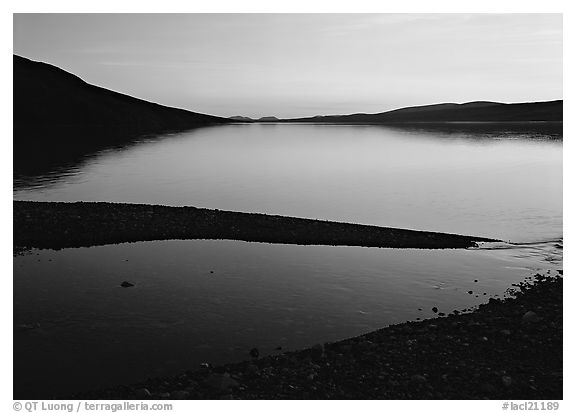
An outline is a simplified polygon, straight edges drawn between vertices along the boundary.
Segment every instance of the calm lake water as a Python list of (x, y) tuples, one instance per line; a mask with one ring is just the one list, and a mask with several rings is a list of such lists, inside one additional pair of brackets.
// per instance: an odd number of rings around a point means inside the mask
[[(513, 242), (483, 245), (479, 249), (432, 251), (344, 247), (276, 245), (230, 241), (161, 241), (53, 251), (43, 250), (14, 258), (14, 386), (16, 398), (45, 398), (67, 392), (140, 381), (147, 377), (177, 374), (202, 362), (218, 363), (248, 359), (248, 351), (255, 346), (264, 355), (354, 336), (394, 323), (432, 317), (433, 305), (445, 313), (481, 304), (532, 273), (562, 269), (562, 135), (542, 128), (504, 127), (475, 128), (463, 125), (432, 129), (421, 128), (403, 129), (377, 126), (265, 125), (216, 126), (162, 137), (150, 137), (126, 148), (103, 151), (38, 176), (14, 177), (14, 199), (62, 201), (108, 201), (182, 205), (277, 214), (486, 236)], [(118, 286), (126, 279), (137, 286), (125, 289)]]
[(380, 126), (241, 124), (207, 128), (146, 140), (121, 150), (110, 150), (85, 158), (79, 165), (31, 179), (15, 181), (14, 199), (60, 201), (104, 201), (192, 206), (251, 212), (257, 212), (483, 236), (518, 242), (528, 242), (559, 238), (562, 234), (562, 138), (558, 136), (528, 129), (482, 129), (453, 126), (445, 129), (405, 129)]

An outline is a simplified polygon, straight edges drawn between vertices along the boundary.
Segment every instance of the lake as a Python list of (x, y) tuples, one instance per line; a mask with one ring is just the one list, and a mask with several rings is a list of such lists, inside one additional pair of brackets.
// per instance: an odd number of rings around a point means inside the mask
[[(14, 258), (14, 385), (16, 398), (44, 398), (62, 391), (82, 391), (102, 386), (139, 381), (151, 376), (174, 375), (205, 362), (218, 363), (249, 359), (248, 351), (255, 346), (265, 355), (354, 336), (394, 323), (433, 317), (432, 306), (445, 313), (478, 305), (534, 273), (562, 269), (562, 133), (539, 125), (454, 125), (404, 128), (380, 126), (237, 124), (143, 138), (131, 146), (104, 150), (36, 176), (14, 176), (14, 199), (54, 201), (105, 201), (181, 205), (266, 213), (484, 236), (506, 241), (468, 250), (401, 250), (352, 247), (278, 245), (230, 241), (158, 241), (61, 250), (36, 250)], [(119, 286), (125, 279), (136, 285), (126, 289)]]
[(517, 242), (529, 242), (562, 237), (562, 138), (556, 134), (520, 128), (509, 130), (496, 127), (487, 130), (459, 125), (443, 129), (401, 128), (377, 126), (255, 124), (239, 124), (197, 129), (192, 131), (146, 139), (126, 148), (103, 151), (86, 157), (77, 165), (30, 179), (15, 179), (14, 199), (56, 201), (101, 201), (179, 205), (264, 213), (483, 236)]

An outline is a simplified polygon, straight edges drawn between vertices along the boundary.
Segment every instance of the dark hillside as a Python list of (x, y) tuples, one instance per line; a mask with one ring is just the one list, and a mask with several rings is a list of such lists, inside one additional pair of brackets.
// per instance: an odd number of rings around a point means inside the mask
[(447, 122), (515, 122), (538, 121), (552, 121), (557, 122), (563, 120), (563, 100), (545, 102), (507, 104), (494, 102), (472, 102), (461, 104), (450, 103), (404, 108), (376, 114), (360, 114), (325, 116), (317, 116), (308, 118), (290, 119), (285, 121), (291, 122), (379, 124), (392, 123), (424, 123)]

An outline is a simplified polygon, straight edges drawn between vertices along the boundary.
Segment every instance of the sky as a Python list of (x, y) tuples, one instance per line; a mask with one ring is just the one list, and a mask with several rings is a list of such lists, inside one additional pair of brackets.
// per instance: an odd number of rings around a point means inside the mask
[(220, 116), (242, 115), (251, 117), (274, 116), (284, 118), (333, 114), (376, 113), (402, 107), (438, 103), (484, 100), (504, 102), (540, 101), (562, 99), (562, 14), (14, 14), (14, 53), (28, 58), (53, 64), (77, 75), (89, 83), (162, 104)]

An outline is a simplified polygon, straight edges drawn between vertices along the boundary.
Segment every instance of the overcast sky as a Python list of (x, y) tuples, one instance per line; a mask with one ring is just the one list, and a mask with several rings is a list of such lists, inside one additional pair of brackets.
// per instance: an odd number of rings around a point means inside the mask
[(312, 116), (318, 114), (374, 113), (411, 105), (482, 100), (510, 102), (562, 99), (562, 16), (557, 14), (193, 14), (18, 14), (14, 16), (14, 53), (56, 65), (81, 77), (87, 82), (158, 103), (221, 116), (243, 115), (255, 117), (274, 115), (280, 117)]

